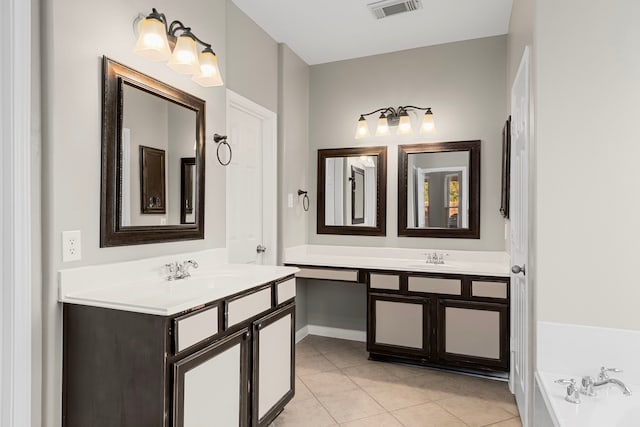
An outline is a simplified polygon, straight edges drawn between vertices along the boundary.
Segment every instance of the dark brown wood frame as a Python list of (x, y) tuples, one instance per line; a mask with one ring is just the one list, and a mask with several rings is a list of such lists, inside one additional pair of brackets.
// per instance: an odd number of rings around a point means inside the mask
[[(165, 150), (139, 145), (140, 197), (141, 214), (166, 214), (166, 181), (165, 168), (166, 154)], [(155, 181), (159, 181), (161, 189), (159, 198), (160, 202), (158, 206), (148, 205), (147, 201), (154, 196), (149, 196), (149, 186)], [(158, 167), (157, 176), (151, 171), (149, 165), (154, 159), (157, 163), (153, 169), (154, 172)]]
[(181, 166), (180, 170), (181, 182), (180, 207), (180, 220), (181, 224), (187, 224), (185, 215), (193, 213), (193, 200), (191, 208), (186, 207), (186, 202), (189, 198), (189, 194), (193, 199), (195, 195), (190, 190), (192, 184), (190, 176), (188, 173), (189, 166), (195, 167), (196, 163), (195, 157), (187, 157), (185, 158), (181, 158)]
[[(102, 157), (101, 194), (100, 247), (106, 247), (200, 239), (204, 238), (205, 155), (205, 101), (116, 62), (104, 56), (103, 61)], [(162, 98), (196, 112), (196, 171), (197, 177), (196, 204), (196, 224), (149, 226), (137, 226), (123, 227), (120, 222), (121, 202), (121, 182), (118, 178), (122, 169), (120, 160), (123, 101), (123, 88), (125, 84)]]
[[(268, 426), (277, 417), (284, 407), (293, 397), (295, 392), (295, 304), (288, 304), (288, 305), (255, 321), (252, 326), (253, 332), (253, 370), (252, 387), (252, 427), (259, 427)], [(290, 356), (292, 361), (290, 373), (290, 389), (260, 420), (258, 412), (259, 408), (258, 400), (260, 393), (259, 373), (260, 347), (260, 330), (287, 315), (291, 315), (291, 335), (292, 339)]]
[[(466, 141), (444, 142), (423, 144), (401, 145), (398, 148), (398, 235), (410, 237), (457, 238), (480, 239), (480, 164), (481, 140)], [(407, 222), (408, 159), (408, 155), (414, 153), (454, 152), (455, 151), (469, 151), (470, 155), (469, 168), (469, 228), (463, 229), (433, 228), (409, 228)]]
[[(382, 236), (386, 236), (386, 219), (387, 151), (387, 147), (378, 146), (378, 147), (343, 148), (339, 149), (324, 149), (318, 150), (317, 176), (317, 193), (318, 197), (317, 210), (317, 234), (357, 235)], [(326, 158), (345, 157), (351, 157), (354, 156), (378, 156), (377, 169), (377, 193), (376, 226), (334, 226), (325, 224), (325, 192)]]
[(508, 219), (510, 212), (510, 165), (511, 161), (510, 157), (511, 149), (511, 134), (510, 130), (511, 124), (511, 116), (509, 116), (503, 128), (502, 135), (502, 169), (501, 192), (501, 204), (500, 211), (503, 217)]

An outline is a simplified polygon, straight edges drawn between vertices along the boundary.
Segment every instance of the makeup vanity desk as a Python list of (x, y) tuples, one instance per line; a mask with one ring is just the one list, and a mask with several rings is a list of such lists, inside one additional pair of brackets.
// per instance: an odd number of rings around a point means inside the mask
[[(445, 250), (304, 245), (286, 249), (284, 265), (299, 267), (297, 278), (323, 280), (365, 284), (367, 288), (367, 351), (374, 360), (391, 360), (456, 369), (480, 371), (499, 375), (509, 371), (510, 359), (510, 296), (509, 255), (504, 252), (481, 252)], [(427, 254), (443, 254), (444, 265), (426, 263)]]

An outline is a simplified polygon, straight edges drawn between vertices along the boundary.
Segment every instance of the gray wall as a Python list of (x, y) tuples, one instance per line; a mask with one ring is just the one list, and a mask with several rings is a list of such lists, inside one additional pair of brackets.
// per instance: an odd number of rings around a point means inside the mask
[[(303, 244), (307, 242), (308, 213), (302, 209), (302, 198), (297, 195), (297, 189), (308, 190), (306, 163), (308, 156), (309, 90), (310, 67), (285, 44), (280, 44), (278, 50), (278, 147), (279, 213), (278, 217), (280, 254), (283, 248)], [(298, 280), (297, 288), (298, 300), (296, 310), (296, 323), (298, 330), (307, 324), (306, 297), (306, 287), (303, 281)], [(292, 208), (288, 207), (288, 194), (293, 194), (294, 203)]]
[[(499, 213), (501, 176), (501, 127), (507, 116), (505, 83), (506, 77), (506, 35), (416, 49), (344, 61), (311, 66), (310, 148), (308, 163), (312, 205), (309, 217), (309, 243), (322, 244), (484, 250), (505, 250), (504, 222)], [(452, 141), (482, 139), (481, 170), (481, 240), (456, 239), (397, 238), (397, 145), (431, 141)], [(388, 145), (387, 237), (316, 235), (316, 176), (317, 148)], [(434, 112), (437, 134), (425, 137), (376, 136), (354, 140), (355, 124), (360, 114), (382, 107), (400, 105), (432, 106)]]

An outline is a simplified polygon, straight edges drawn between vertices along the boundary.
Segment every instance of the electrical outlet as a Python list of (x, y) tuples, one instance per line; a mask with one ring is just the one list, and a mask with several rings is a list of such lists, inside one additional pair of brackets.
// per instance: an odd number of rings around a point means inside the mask
[(66, 231), (62, 232), (62, 261), (65, 262), (78, 261), (82, 259), (81, 250), (81, 230), (76, 230), (74, 231)]

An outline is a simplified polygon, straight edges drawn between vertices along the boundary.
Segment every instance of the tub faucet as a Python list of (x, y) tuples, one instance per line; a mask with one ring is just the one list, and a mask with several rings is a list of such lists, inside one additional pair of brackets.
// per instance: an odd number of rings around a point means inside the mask
[(628, 386), (627, 386), (620, 380), (616, 378), (610, 378), (607, 372), (613, 372), (618, 373), (623, 371), (615, 368), (609, 368), (601, 367), (601, 370), (598, 376), (598, 380), (596, 382), (591, 376), (586, 376), (582, 378), (582, 386), (580, 391), (584, 394), (589, 396), (593, 396), (596, 394), (594, 388), (596, 388), (612, 384), (619, 388), (625, 396), (630, 396), (632, 393)]
[(177, 262), (167, 263), (169, 264), (164, 265), (168, 272), (167, 280), (170, 281), (178, 280), (187, 278), (191, 276), (189, 272), (189, 267), (197, 268), (199, 267), (197, 262), (193, 260), (186, 260), (181, 263)]

